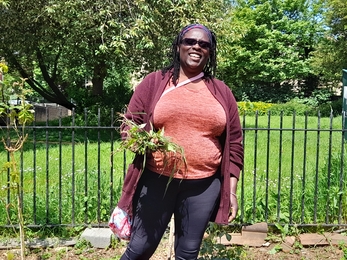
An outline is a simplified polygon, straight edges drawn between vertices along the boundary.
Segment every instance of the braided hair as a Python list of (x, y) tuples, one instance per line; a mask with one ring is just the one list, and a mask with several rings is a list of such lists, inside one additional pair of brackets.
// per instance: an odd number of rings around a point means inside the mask
[(176, 85), (179, 77), (180, 65), (180, 58), (179, 51), (177, 51), (178, 47), (181, 43), (183, 37), (189, 30), (198, 28), (204, 30), (207, 34), (209, 38), (211, 44), (209, 60), (203, 69), (204, 75), (203, 79), (212, 79), (214, 76), (216, 68), (216, 46), (217, 44), (216, 39), (216, 35), (206, 27), (200, 24), (190, 24), (182, 29), (178, 35), (175, 38), (172, 44), (169, 54), (171, 61), (169, 65), (165, 67), (161, 70), (163, 75), (169, 71), (173, 74), (171, 75), (173, 84)]

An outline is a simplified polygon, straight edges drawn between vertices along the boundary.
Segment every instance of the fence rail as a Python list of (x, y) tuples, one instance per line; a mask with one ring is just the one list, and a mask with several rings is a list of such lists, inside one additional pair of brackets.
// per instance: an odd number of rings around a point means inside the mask
[[(234, 224), (241, 225), (263, 221), (271, 225), (275, 223), (302, 226), (347, 226), (346, 165), (344, 118), (330, 116), (330, 118), (298, 116), (294, 112), (292, 116), (273, 116), (270, 112), (264, 115), (241, 116), (244, 137), (245, 165), (240, 177), (238, 193), (239, 199), (239, 214)], [(99, 110), (96, 116), (86, 110), (83, 117), (77, 117), (73, 112), (71, 117), (50, 121), (48, 114), (44, 123), (36, 122), (25, 129), (30, 137), (17, 157), (20, 167), (20, 175), (23, 185), (21, 193), (26, 226), (30, 227), (53, 226), (77, 226), (81, 225), (106, 226), (110, 213), (119, 198), (123, 179), (127, 165), (132, 155), (119, 149), (119, 130), (112, 110), (105, 117)], [(1, 186), (0, 195), (0, 227), (10, 227), (17, 223), (15, 204), (16, 199), (11, 188), (11, 172), (5, 171), (0, 176)], [(5, 140), (14, 135), (6, 127), (1, 127)], [(0, 164), (9, 161), (9, 155), (3, 151), (0, 155)]]

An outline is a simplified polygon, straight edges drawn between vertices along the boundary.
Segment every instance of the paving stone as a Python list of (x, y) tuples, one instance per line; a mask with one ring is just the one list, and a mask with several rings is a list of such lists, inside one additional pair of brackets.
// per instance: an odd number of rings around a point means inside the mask
[(288, 253), (292, 251), (294, 249), (286, 243), (283, 242), (281, 245), (282, 251), (286, 253)]
[(254, 225), (243, 226), (242, 229), (242, 233), (249, 232), (256, 232), (267, 233), (268, 231), (268, 226), (266, 222), (259, 222), (261, 223), (252, 224)]
[(326, 245), (338, 245), (342, 243), (347, 244), (347, 236), (341, 234), (335, 233), (327, 233), (327, 232), (323, 234), (314, 234), (316, 233), (310, 234), (302, 234), (299, 236), (301, 244), (304, 246)]
[(303, 234), (299, 235), (299, 239), (301, 244), (304, 246), (322, 245), (329, 245), (329, 244), (325, 236), (320, 234), (314, 234), (308, 233), (310, 234)]
[(80, 238), (90, 242), (93, 247), (98, 248), (106, 248), (110, 246), (111, 240), (111, 236), (113, 235), (112, 231), (108, 228), (88, 228), (86, 229), (85, 229)]
[(245, 245), (253, 247), (261, 247), (266, 242), (265, 240), (267, 236), (268, 228), (267, 223), (263, 222), (262, 223), (258, 223), (253, 225), (243, 227), (241, 233), (234, 233), (230, 234), (232, 238), (229, 242), (225, 236), (221, 237), (220, 243), (224, 245)]
[(324, 233), (324, 235), (329, 243), (334, 245), (338, 245), (342, 243), (343, 244), (347, 244), (347, 236), (345, 235), (340, 234), (336, 233)]
[(285, 242), (288, 246), (292, 247), (294, 244), (296, 240), (294, 236), (287, 236), (284, 241), (284, 244)]
[[(47, 239), (30, 239), (25, 242), (25, 243), (27, 247), (32, 249), (39, 248), (43, 248), (59, 246), (72, 246), (76, 244), (76, 240), (72, 238), (70, 239), (49, 238), (45, 238)], [(0, 245), (0, 250), (6, 250), (11, 249), (20, 248), (20, 243), (19, 239), (10, 239), (7, 241), (1, 242)]]
[(16, 248), (20, 248), (20, 244), (19, 239), (9, 239), (9, 240), (1, 242), (0, 246), (0, 250), (7, 250)]
[(217, 239), (217, 242), (224, 245), (230, 245), (234, 244), (238, 245), (242, 245), (243, 241), (243, 239), (241, 233), (234, 233), (230, 234), (232, 236), (230, 241), (229, 241), (225, 235), (223, 236), (219, 239)]
[(282, 251), (286, 253), (288, 253), (292, 251), (293, 250), (292, 246), (294, 245), (295, 241), (295, 237), (293, 236), (287, 236), (281, 244)]

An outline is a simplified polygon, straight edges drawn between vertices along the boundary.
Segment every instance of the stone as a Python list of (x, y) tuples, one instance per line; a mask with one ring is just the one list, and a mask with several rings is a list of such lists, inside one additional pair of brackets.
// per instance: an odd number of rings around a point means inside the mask
[(268, 227), (267, 223), (263, 222), (262, 223), (258, 223), (253, 225), (243, 227), (241, 233), (233, 233), (229, 235), (231, 235), (231, 239), (229, 242), (225, 236), (221, 237), (220, 243), (224, 245), (245, 245), (253, 247), (260, 247), (264, 245), (266, 237), (267, 237)]
[(300, 236), (299, 234), (299, 239), (302, 246), (308, 246), (325, 245), (329, 245), (329, 244), (325, 236), (324, 235), (316, 234), (301, 234)]
[(292, 251), (294, 249), (292, 247), (285, 243), (282, 243), (281, 246), (283, 252), (288, 253)]
[(334, 245), (338, 245), (342, 244), (346, 245), (347, 243), (347, 236), (342, 234), (334, 233), (324, 233), (324, 235), (329, 243), (333, 244)]
[(285, 243), (289, 246), (292, 247), (294, 244), (296, 240), (294, 236), (287, 236), (286, 238), (285, 236), (284, 243)]
[(89, 242), (93, 247), (98, 248), (106, 248), (110, 246), (111, 242), (111, 238), (113, 234), (111, 230), (108, 228), (88, 228), (83, 231), (83, 232), (80, 237), (80, 239), (84, 239)]

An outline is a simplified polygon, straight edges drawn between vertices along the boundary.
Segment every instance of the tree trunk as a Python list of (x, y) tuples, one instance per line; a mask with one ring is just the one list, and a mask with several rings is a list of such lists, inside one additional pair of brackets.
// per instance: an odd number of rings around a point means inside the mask
[(102, 96), (103, 94), (103, 83), (105, 78), (107, 74), (107, 68), (106, 64), (104, 60), (102, 60), (95, 64), (93, 74), (92, 85), (93, 83), (92, 90), (92, 94), (95, 96)]

